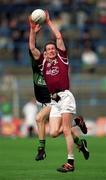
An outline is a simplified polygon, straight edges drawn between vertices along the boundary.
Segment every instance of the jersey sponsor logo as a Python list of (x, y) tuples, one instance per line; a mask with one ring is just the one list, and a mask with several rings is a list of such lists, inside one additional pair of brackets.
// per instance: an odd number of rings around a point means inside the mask
[(55, 67), (57, 66), (53, 67), (51, 67), (53, 68), (46, 71), (46, 75), (49, 75), (54, 76), (58, 74), (59, 74), (59, 67)]

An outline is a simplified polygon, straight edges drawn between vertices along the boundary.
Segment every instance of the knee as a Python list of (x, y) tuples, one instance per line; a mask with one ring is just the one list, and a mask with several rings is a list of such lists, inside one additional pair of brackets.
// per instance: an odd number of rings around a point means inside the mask
[(39, 115), (37, 115), (36, 118), (36, 122), (39, 123), (43, 122), (43, 117)]
[(58, 131), (54, 130), (56, 131), (50, 131), (50, 136), (54, 138), (58, 136)]
[(71, 129), (63, 128), (63, 132), (64, 136), (68, 136), (71, 132)]

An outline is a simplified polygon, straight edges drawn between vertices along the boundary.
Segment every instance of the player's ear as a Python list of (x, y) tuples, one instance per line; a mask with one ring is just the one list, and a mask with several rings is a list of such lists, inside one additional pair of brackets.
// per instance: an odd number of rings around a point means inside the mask
[(48, 57), (47, 56), (47, 54), (45, 50), (43, 54), (44, 58)]

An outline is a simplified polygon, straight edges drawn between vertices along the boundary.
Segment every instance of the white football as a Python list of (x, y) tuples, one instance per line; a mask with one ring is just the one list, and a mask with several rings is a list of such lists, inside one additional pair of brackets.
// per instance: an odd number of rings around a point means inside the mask
[(36, 23), (41, 25), (42, 24), (45, 22), (46, 18), (46, 14), (44, 10), (40, 9), (38, 9), (34, 10), (31, 14), (31, 17), (32, 21)]

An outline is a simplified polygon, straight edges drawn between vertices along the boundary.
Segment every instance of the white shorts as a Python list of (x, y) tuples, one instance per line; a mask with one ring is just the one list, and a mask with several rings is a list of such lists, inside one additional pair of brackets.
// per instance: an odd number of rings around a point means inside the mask
[(51, 107), (50, 117), (61, 117), (61, 114), (66, 113), (76, 114), (76, 104), (75, 99), (73, 95), (69, 90), (64, 90), (66, 91), (59, 92), (58, 95), (62, 98), (57, 102), (53, 100), (52, 100), (51, 105), (52, 109)]

